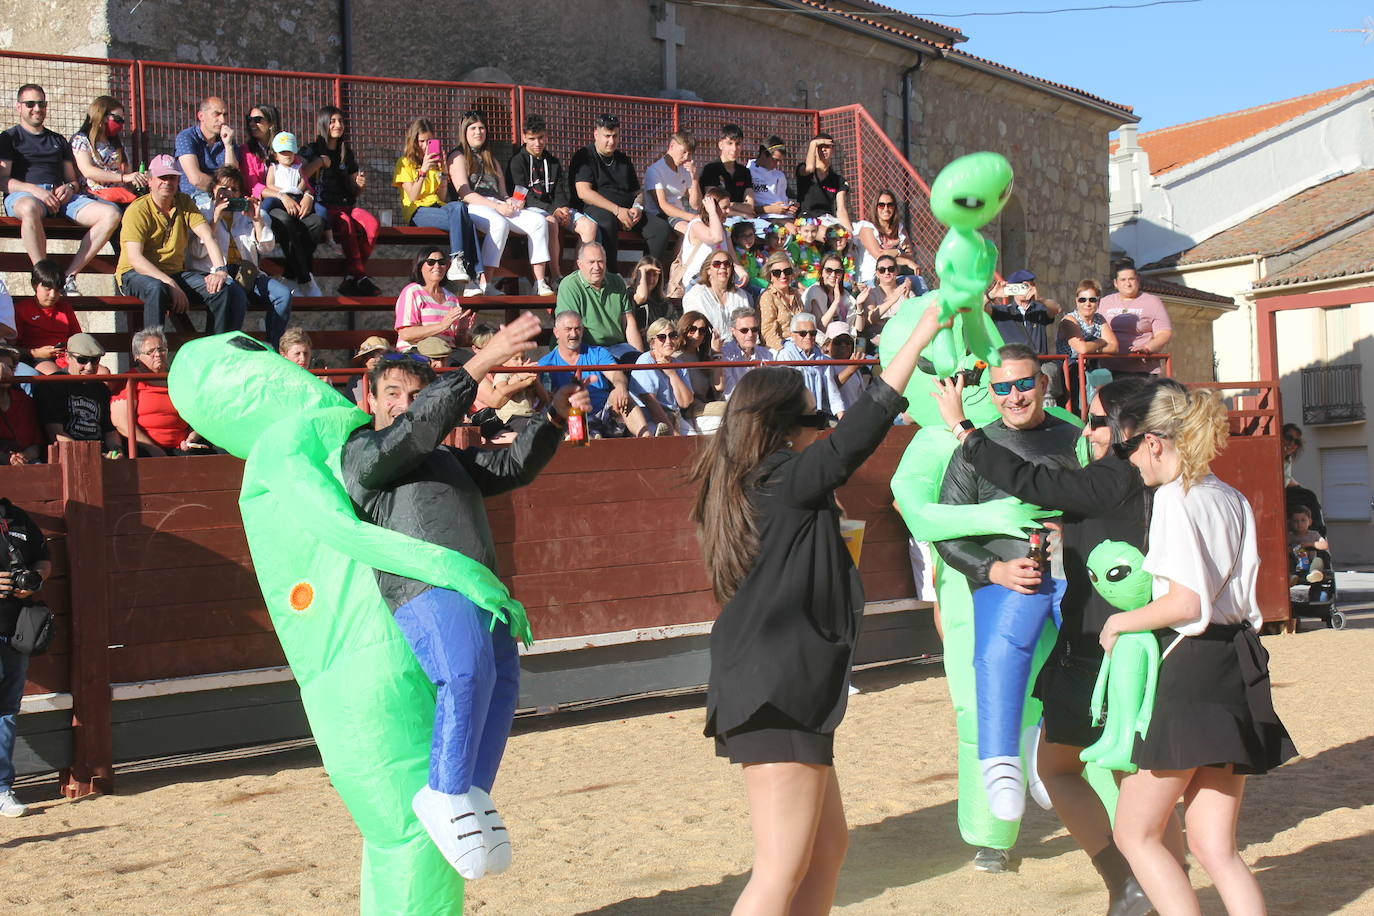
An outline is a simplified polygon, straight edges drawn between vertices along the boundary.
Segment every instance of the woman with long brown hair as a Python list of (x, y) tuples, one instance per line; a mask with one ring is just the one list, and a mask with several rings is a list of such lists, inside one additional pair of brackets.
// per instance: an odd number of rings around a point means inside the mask
[(95, 98), (88, 107), (87, 115), (80, 128), (70, 139), (70, 144), (77, 167), (92, 195), (122, 207), (135, 201), (137, 192), (147, 188), (147, 175), (132, 171), (121, 136), (126, 126), (125, 107), (116, 99), (106, 94)]
[(692, 515), (721, 612), (712, 630), (706, 735), (715, 739), (717, 754), (743, 766), (755, 840), (753, 874), (734, 908), (734, 915), (829, 912), (847, 845), (847, 828), (833, 761), (834, 732), (844, 715), (852, 660), (864, 604), (862, 585), (842, 539), (834, 492), (879, 445), (906, 401), (901, 395), (921, 354), (940, 326), (937, 308), (928, 309), (894, 358), (825, 441), (817, 441), (825, 421), (798, 372), (788, 367), (762, 367), (745, 374), (733, 391), (716, 434), (706, 440), (690, 473), (698, 489)]
[(901, 218), (901, 205), (893, 191), (883, 188), (875, 197), (869, 220), (861, 220), (855, 224), (855, 237), (860, 257), (857, 274), (859, 279), (868, 284), (873, 283), (878, 258), (883, 255), (889, 255), (897, 259), (901, 265), (919, 274), (919, 269), (914, 259), (914, 249), (902, 227)]
[(400, 192), (402, 223), (444, 230), (449, 236), (447, 257), (449, 261), (445, 279), (466, 295), (477, 295), (483, 292), (486, 280), (477, 238), (465, 204), (460, 200), (449, 200), (449, 183), (443, 174), (441, 146), (432, 121), (420, 117), (411, 122), (404, 138), (402, 151), (393, 171), (393, 184)]

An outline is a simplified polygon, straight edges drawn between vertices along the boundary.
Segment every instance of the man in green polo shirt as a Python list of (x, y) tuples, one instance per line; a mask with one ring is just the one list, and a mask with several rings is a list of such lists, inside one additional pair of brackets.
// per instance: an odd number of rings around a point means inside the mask
[(626, 355), (632, 360), (646, 350), (641, 332), (634, 314), (634, 303), (621, 276), (608, 270), (605, 249), (596, 241), (579, 246), (577, 258), (578, 273), (565, 278), (559, 285), (555, 313), (574, 311), (582, 318), (586, 344), (605, 347), (621, 362)]

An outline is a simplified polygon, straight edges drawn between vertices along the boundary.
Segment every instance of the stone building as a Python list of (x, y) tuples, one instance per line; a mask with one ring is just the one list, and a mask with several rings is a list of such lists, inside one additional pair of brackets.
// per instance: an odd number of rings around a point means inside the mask
[(862, 104), (928, 181), (950, 158), (982, 148), (1007, 154), (1018, 174), (1016, 193), (992, 235), (1004, 252), (1004, 273), (1027, 265), (1038, 273), (1045, 294), (1065, 298), (1078, 278), (1107, 274), (1107, 133), (1137, 120), (1128, 107), (964, 53), (956, 47), (967, 39), (959, 30), (864, 0), (761, 0), (733, 7), (680, 0), (580, 0), (575, 4), (552, 4), (538, 0), (422, 0), (400, 5), (382, 0), (228, 5), (202, 0), (67, 0), (43, 4), (52, 14), (7, 17), (0, 45), (20, 50), (232, 66), (416, 78), (505, 82), (596, 92), (692, 98), (738, 104), (821, 109)]

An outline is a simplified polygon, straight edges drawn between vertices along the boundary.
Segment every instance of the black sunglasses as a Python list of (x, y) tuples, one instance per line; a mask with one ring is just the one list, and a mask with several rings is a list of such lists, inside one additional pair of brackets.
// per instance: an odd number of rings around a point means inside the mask
[(661, 342), (665, 342), (669, 340), (676, 340), (679, 336), (677, 332), (673, 331), (674, 332), (661, 333), (654, 335), (655, 339)]
[(843, 268), (825, 267), (822, 272), (827, 274), (842, 273), (844, 272)]
[(685, 333), (690, 334), (703, 334), (707, 332), (707, 327), (692, 325), (686, 329)]
[(1026, 392), (1032, 391), (1036, 386), (1039, 377), (1038, 374), (1012, 380), (1000, 381), (994, 381), (990, 383), (990, 387), (994, 393), (1000, 396), (1009, 395), (1014, 387), (1017, 391)]
[(37, 108), (42, 109), (46, 109), (48, 105), (47, 101), (43, 100), (21, 100), (19, 103), (30, 109)]
[(772, 269), (770, 272), (773, 277), (789, 277), (794, 275), (794, 269), (790, 268), (786, 268), (782, 269)]
[(1150, 431), (1136, 434), (1123, 441), (1112, 446), (1113, 451), (1118, 459), (1127, 460), (1140, 446), (1144, 441), (1146, 436), (1151, 435), (1161, 439), (1171, 438), (1166, 434)]
[(796, 336), (803, 337), (815, 337), (817, 333), (817, 330), (814, 329), (810, 330), (793, 330), (791, 333)]
[(414, 350), (410, 350), (402, 352), (389, 352), (382, 355), (380, 359), (392, 362), (407, 360), (411, 360), (428, 365), (430, 361), (428, 357)]
[(888, 265), (886, 266), (879, 266), (875, 269), (877, 273), (896, 273), (897, 269), (896, 265)]
[(465, 111), (462, 116), (463, 119), (473, 119), (485, 121), (485, 117), (482, 112), (474, 109)]
[(1110, 418), (1106, 415), (1090, 414), (1088, 418), (1088, 424), (1091, 429), (1100, 429), (1108, 427), (1110, 423)]
[(895, 208), (896, 206), (895, 201), (878, 201), (875, 205), (879, 208)]
[(441, 266), (446, 263), (446, 259), (440, 258), (426, 258), (422, 263), (427, 266)]
[(1076, 299), (1080, 303), (1090, 302), (1095, 303), (1099, 301), (1099, 298), (1095, 296), (1089, 297), (1081, 297), (1081, 296)]
[(828, 427), (830, 418), (829, 414), (821, 411), (801, 415), (797, 418), (796, 425), (805, 428), (824, 429)]
[(101, 357), (93, 357), (76, 355), (72, 355), (71, 358), (81, 365), (87, 365), (99, 363)]
[(248, 124), (259, 124), (267, 122), (267, 118), (260, 115), (251, 115), (246, 118)]
[(758, 326), (748, 326), (744, 327), (738, 327), (733, 330), (740, 334), (758, 334), (759, 330), (760, 330)]

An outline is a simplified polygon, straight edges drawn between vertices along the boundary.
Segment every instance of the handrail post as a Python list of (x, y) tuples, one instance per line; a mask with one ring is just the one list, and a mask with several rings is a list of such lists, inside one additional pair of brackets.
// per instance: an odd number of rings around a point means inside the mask
[(109, 602), (105, 547), (105, 498), (101, 442), (61, 442), (59, 446), (68, 560), (71, 635), (70, 670), (73, 745), (71, 766), (58, 777), (62, 793), (69, 798), (113, 792), (112, 703), (109, 660)]
[(137, 423), (137, 393), (135, 380), (130, 379), (125, 382), (126, 390), (127, 415), (125, 427), (122, 431), (126, 438), (125, 460), (132, 460), (137, 456), (138, 444), (136, 435)]

